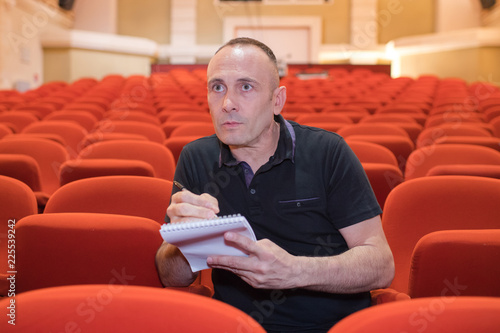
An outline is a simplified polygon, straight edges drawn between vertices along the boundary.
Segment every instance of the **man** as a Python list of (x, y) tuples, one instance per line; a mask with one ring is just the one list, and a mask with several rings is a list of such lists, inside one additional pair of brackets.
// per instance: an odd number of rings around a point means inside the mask
[[(394, 274), (392, 254), (385, 239), (379, 215), (381, 211), (359, 161), (340, 136), (320, 129), (303, 126), (284, 120), (280, 114), (286, 99), (286, 87), (280, 87), (275, 55), (266, 45), (250, 38), (238, 38), (229, 42), (219, 49), (210, 62), (207, 70), (208, 88), (208, 102), (216, 135), (200, 139), (184, 147), (174, 177), (189, 190), (174, 191), (166, 218), (172, 223), (239, 213), (247, 218), (257, 237), (257, 242), (235, 233), (225, 233), (226, 241), (248, 253), (249, 257), (215, 256), (207, 258), (208, 265), (213, 268), (214, 297), (241, 309), (258, 321), (269, 332), (325, 332), (343, 317), (370, 305), (370, 290), (389, 286)], [(191, 271), (186, 260), (175, 246), (164, 242), (157, 254), (157, 266), (164, 286), (187, 286), (198, 276)]]

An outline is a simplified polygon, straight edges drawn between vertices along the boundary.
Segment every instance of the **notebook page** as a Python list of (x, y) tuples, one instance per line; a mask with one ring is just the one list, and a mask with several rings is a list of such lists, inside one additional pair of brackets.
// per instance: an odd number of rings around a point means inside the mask
[(240, 215), (223, 217), (201, 221), (170, 224), (164, 224), (161, 228), (160, 233), (165, 241), (178, 247), (188, 261), (193, 272), (209, 268), (206, 262), (207, 257), (211, 255), (223, 255), (244, 256), (248, 255), (239, 249), (225, 243), (223, 236), (225, 232), (230, 231), (236, 232), (256, 241), (255, 235), (246, 218)]

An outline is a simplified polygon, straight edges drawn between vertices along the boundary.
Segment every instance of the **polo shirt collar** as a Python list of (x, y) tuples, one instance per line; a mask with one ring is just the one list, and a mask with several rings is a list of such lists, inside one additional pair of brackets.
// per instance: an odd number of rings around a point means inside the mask
[[(278, 122), (280, 126), (280, 135), (278, 145), (275, 153), (270, 160), (272, 165), (276, 165), (282, 162), (287, 159), (290, 159), (294, 163), (295, 151), (295, 132), (292, 125), (284, 119), (282, 115), (279, 115), (274, 118), (276, 122)], [(228, 146), (219, 140), (220, 147), (219, 162), (219, 167), (222, 167), (223, 164), (227, 166), (235, 166), (243, 161), (237, 161), (233, 156)]]

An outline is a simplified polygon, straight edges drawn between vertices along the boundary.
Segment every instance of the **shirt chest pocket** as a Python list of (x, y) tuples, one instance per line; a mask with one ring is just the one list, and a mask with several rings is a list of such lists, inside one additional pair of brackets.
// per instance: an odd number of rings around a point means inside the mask
[(305, 198), (290, 200), (282, 200), (278, 201), (279, 210), (281, 214), (297, 213), (301, 213), (309, 211), (315, 211), (321, 208), (321, 201), (320, 197), (311, 197), (309, 198)]

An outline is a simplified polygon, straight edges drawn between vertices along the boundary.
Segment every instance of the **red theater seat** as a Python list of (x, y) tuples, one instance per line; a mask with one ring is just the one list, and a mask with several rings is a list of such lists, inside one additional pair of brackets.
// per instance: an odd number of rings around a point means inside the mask
[(24, 128), (22, 133), (31, 134), (56, 134), (64, 139), (65, 147), (69, 154), (74, 157), (78, 154), (81, 148), (80, 143), (87, 134), (87, 130), (82, 126), (72, 121), (62, 120), (46, 120), (33, 123)]
[[(11, 263), (15, 264), (15, 251), (16, 241), (14, 227), (17, 222), (26, 216), (37, 214), (37, 203), (35, 195), (31, 189), (24, 183), (16, 179), (6, 176), (0, 175), (0, 217), (1, 221), (0, 226), (0, 296), (8, 296), (10, 286), (10, 282), (6, 279), (12, 274), (7, 274), (7, 272), (16, 270), (8, 266)], [(14, 257), (9, 258), (9, 254), (14, 254)], [(10, 253), (9, 250), (15, 250)], [(8, 260), (14, 260), (11, 262)]]
[[(124, 333), (147, 332), (151, 333), (170, 332), (197, 332), (212, 333), (231, 332), (266, 333), (259, 323), (249, 315), (227, 304), (208, 297), (190, 294), (174, 290), (141, 286), (119, 285), (115, 282), (95, 285), (79, 285), (49, 288), (16, 295), (16, 304), (21, 304), (18, 311), (23, 314), (23, 319), (16, 320), (16, 330), (23, 332), (40, 330), (54, 332), (80, 331), (99, 332), (110, 332), (115, 331)], [(7, 333), (11, 328), (6, 314), (10, 299), (0, 301), (2, 317), (0, 324), (0, 330)]]
[(399, 167), (393, 165), (382, 163), (362, 163), (362, 165), (377, 199), (378, 203), (383, 208), (385, 204), (386, 199), (388, 195), (395, 187), (403, 182), (404, 178), (402, 173)]
[(155, 254), (162, 241), (157, 222), (142, 217), (105, 214), (73, 213), (44, 214), (26, 216), (16, 224), (16, 266), (17, 270), (16, 283), (16, 292), (21, 293), (31, 290), (57, 286), (83, 284), (105, 284), (116, 285), (125, 284), (158, 287), (162, 286), (157, 273), (154, 260)]
[(138, 160), (114, 159), (72, 159), (74, 160), (69, 160), (62, 164), (60, 170), (60, 185), (62, 186), (76, 180), (95, 177), (118, 175), (126, 175), (137, 176), (154, 177), (155, 175), (153, 167), (149, 163)]
[(149, 163), (153, 168), (156, 177), (168, 180), (172, 180), (175, 172), (175, 160), (171, 151), (166, 147), (161, 144), (152, 141), (132, 140), (110, 140), (95, 143), (88, 146), (80, 152), (78, 158), (83, 159), (122, 159), (129, 160), (133, 159), (143, 161)]
[(426, 176), (432, 176), (455, 175), (462, 175), (475, 176), (488, 177), (500, 179), (500, 165), (474, 164), (447, 164), (445, 165), (438, 165), (432, 168), (427, 172)]
[(5, 140), (0, 140), (0, 154), (22, 154), (30, 156), (36, 160), (40, 169), (41, 183), (41, 190), (48, 195), (51, 195), (59, 186), (59, 168), (69, 157), (68, 153), (62, 145), (54, 141), (41, 138), (31, 138), (21, 137)]
[(50, 197), (45, 209), (45, 213), (80, 212), (118, 214), (145, 217), (162, 224), (169, 204), (172, 187), (172, 181), (152, 177), (134, 176), (102, 176), (77, 180), (63, 186)]
[(382, 145), (366, 141), (356, 140), (351, 139), (347, 138), (346, 141), (347, 143), (362, 163), (384, 163), (396, 166), (398, 166), (398, 162), (394, 154), (391, 150), (387, 148)]
[(463, 144), (438, 144), (420, 148), (413, 151), (408, 158), (405, 171), (405, 179), (407, 180), (426, 176), (430, 169), (438, 165), (475, 164), (483, 164), (500, 165), (500, 152), (494, 149), (477, 145)]
[(412, 257), (409, 282), (409, 294), (410, 298), (449, 296), (479, 296), (500, 297), (500, 286), (497, 281), (500, 274), (500, 266), (498, 262), (500, 255), (500, 229), (486, 229), (484, 230), (450, 230), (433, 232), (422, 237), (415, 246)]
[(144, 136), (153, 142), (159, 143), (163, 143), (166, 137), (160, 126), (153, 124), (141, 121), (123, 120), (102, 120), (97, 126), (95, 131), (103, 133), (123, 133), (136, 134)]
[(464, 297), (460, 298), (454, 297), (447, 298), (443, 297), (434, 297), (386, 304), (376, 306), (359, 311), (347, 317), (331, 328), (327, 333), (358, 333), (381, 332), (421, 332), (432, 333), (455, 332), (471, 332), (496, 333), (500, 324), (500, 299), (489, 297)]
[(500, 221), (500, 211), (497, 206), (500, 201), (500, 180), (491, 178), (466, 176), (437, 176), (435, 177), (425, 177), (406, 181), (394, 188), (389, 194), (386, 201), (382, 218), (383, 228), (394, 256), (395, 268), (395, 277), (390, 287), (402, 293), (408, 293), (408, 285), (412, 252), (419, 239), (433, 231), (461, 229), (465, 230), (476, 229), (497, 229)]
[(21, 181), (30, 187), (33, 192), (37, 192), (41, 191), (41, 172), (37, 162), (33, 157), (21, 154), (0, 154), (0, 175), (7, 176)]
[(190, 122), (184, 122), (173, 129), (169, 137), (184, 136), (196, 136), (200, 137), (209, 136), (215, 134), (214, 126), (210, 123)]
[(195, 140), (199, 138), (199, 136), (173, 136), (175, 137), (170, 137), (165, 140), (164, 145), (171, 151), (174, 156), (176, 162), (176, 164), (178, 160), (181, 152), (183, 148), (186, 144)]

